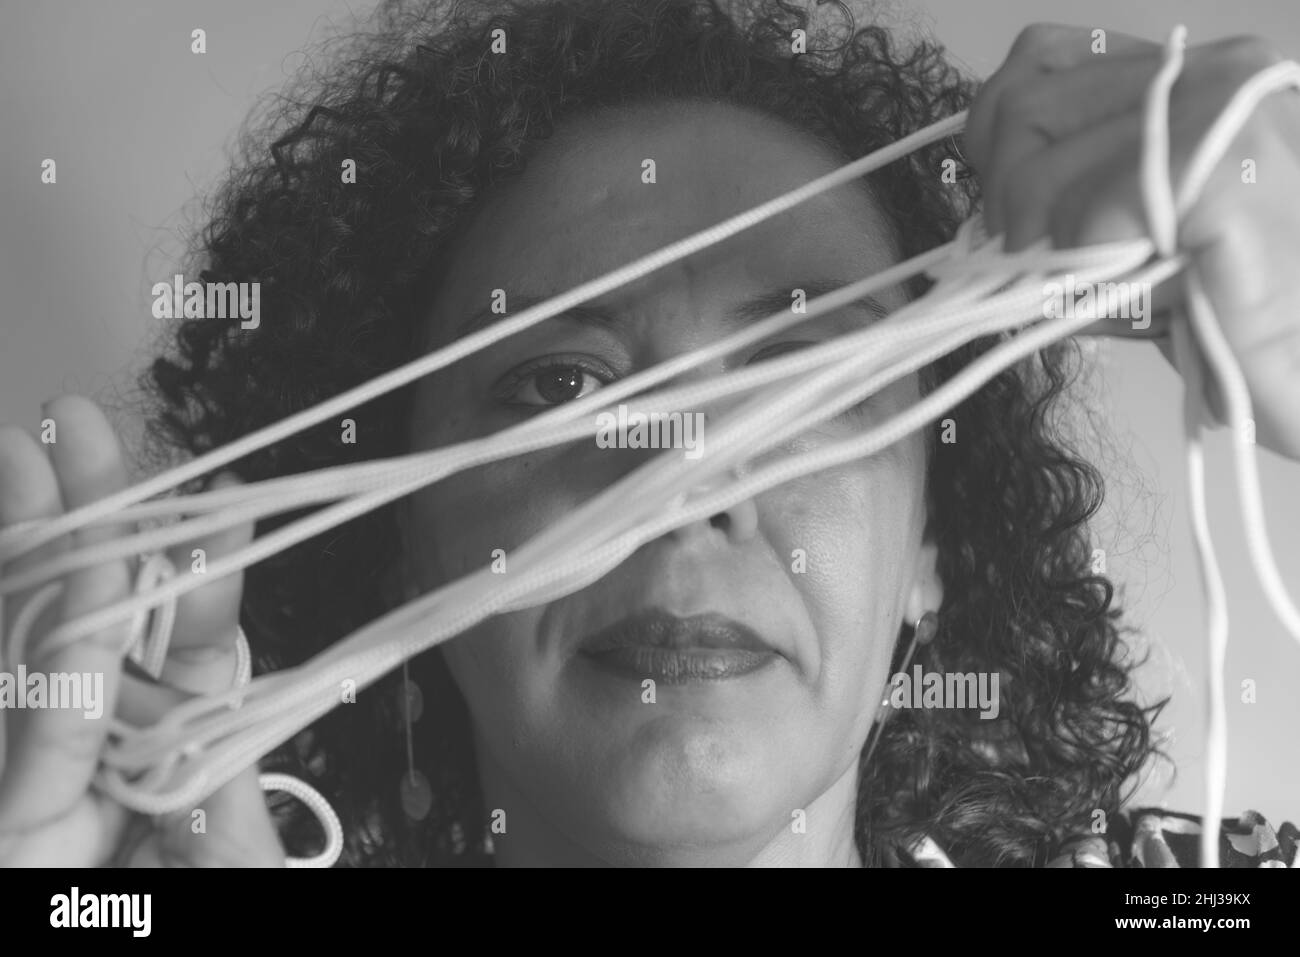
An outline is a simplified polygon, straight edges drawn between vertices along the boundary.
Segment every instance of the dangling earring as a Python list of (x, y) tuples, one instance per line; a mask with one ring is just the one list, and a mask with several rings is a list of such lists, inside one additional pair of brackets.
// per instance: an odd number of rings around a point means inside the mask
[[(929, 644), (937, 634), (939, 618), (935, 611), (927, 611), (912, 625), (912, 639), (899, 670), (905, 671), (912, 659), (918, 647)], [(876, 746), (882, 736), (885, 724), (894, 709), (888, 706), (888, 699), (881, 703), (885, 713), (876, 723), (861, 764), (864, 769), (868, 764)]]
[[(418, 720), (423, 709), (422, 694), (417, 684), (410, 679), (409, 662), (404, 660), (402, 666), (402, 681), (400, 695), (406, 747), (406, 770), (401, 779), (399, 787), (400, 800), (404, 813), (413, 821), (422, 821), (430, 812), (433, 800), (432, 789), (428, 779), (414, 766), (413, 723)], [(408, 603), (418, 597), (410, 585), (406, 584), (403, 588), (404, 599)]]
[(429, 813), (432, 803), (432, 790), (427, 778), (414, 767), (413, 733), (412, 726), (422, 710), (422, 696), (418, 687), (410, 678), (408, 663), (403, 661), (403, 678), (401, 692), (405, 733), (407, 768), (402, 777), (399, 791), (402, 807), (407, 816), (415, 821), (423, 820)]
[(930, 643), (937, 633), (939, 622), (939, 615), (933, 611), (926, 611), (913, 626), (913, 642), (908, 652), (904, 664), (904, 668), (918, 646), (922, 646)]

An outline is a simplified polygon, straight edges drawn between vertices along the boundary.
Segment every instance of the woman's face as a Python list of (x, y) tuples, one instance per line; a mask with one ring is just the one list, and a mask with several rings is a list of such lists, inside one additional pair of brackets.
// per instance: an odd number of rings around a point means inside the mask
[[(595, 584), (547, 605), (492, 618), (442, 647), (470, 708), (487, 807), (505, 811), (506, 832), (495, 836), (498, 855), (508, 859), (631, 863), (797, 861), (815, 847), (846, 854), (859, 753), (879, 711), (899, 626), (940, 603), (933, 549), (924, 543), (924, 449), (917, 435), (870, 459), (803, 478), (653, 541)], [(644, 105), (571, 121), (540, 148), (524, 175), (493, 187), (465, 233), (430, 313), (430, 341), (439, 347), (493, 319), (493, 290), (504, 290), (509, 315), (822, 175), (842, 164), (807, 136), (765, 116), (712, 102)], [(792, 290), (857, 280), (898, 260), (886, 226), (859, 182), (828, 192), (692, 257), (480, 352), (419, 384), (412, 447), (429, 449), (492, 433), (682, 353), (697, 349), (792, 303)], [(405, 526), (409, 577), (423, 591), (483, 567), (499, 548), (508, 553), (657, 452), (599, 447), (595, 437), (461, 474), (412, 496)], [(691, 377), (711, 377), (874, 322), (869, 310), (854, 307), (821, 317), (695, 371)], [(860, 431), (917, 400), (918, 382), (911, 376), (857, 408), (789, 443), (781, 454), (810, 449)], [(902, 305), (902, 291), (890, 289), (877, 297), (886, 310)]]

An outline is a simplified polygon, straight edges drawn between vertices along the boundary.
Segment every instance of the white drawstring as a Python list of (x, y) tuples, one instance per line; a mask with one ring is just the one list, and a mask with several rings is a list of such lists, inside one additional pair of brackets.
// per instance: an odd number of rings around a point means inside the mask
[[(382, 616), (302, 665), (182, 703), (149, 728), (115, 724), (95, 784), (141, 813), (161, 814), (192, 806), (338, 704), (345, 680), (359, 691), (413, 656), (498, 613), (546, 603), (595, 581), (648, 541), (792, 479), (872, 454), (941, 416), (1006, 368), (1105, 317), (1079, 309), (1071, 318), (1043, 319), (1044, 282), (1068, 272), (1080, 282), (1160, 283), (1183, 271), (1188, 261), (1176, 251), (1177, 217), (1191, 207), (1220, 155), (1264, 95), (1300, 83), (1300, 65), (1272, 66), (1244, 84), (1200, 144), (1175, 202), (1168, 169), (1167, 97), (1181, 65), (1182, 27), (1166, 46), (1166, 64), (1152, 85), (1145, 116), (1142, 186), (1152, 237), (1056, 251), (1043, 241), (1017, 254), (1002, 253), (1000, 238), (988, 239), (977, 214), (946, 245), (807, 303), (805, 312), (783, 311), (717, 343), (654, 367), (497, 434), (441, 449), (185, 496), (142, 501), (458, 360), (502, 338), (656, 270), (963, 128), (967, 114), (960, 113), (810, 183), (342, 394), (133, 487), (54, 519), (0, 531), (0, 562), (87, 525), (189, 515), (196, 517), (64, 554), (0, 580), (0, 596), (26, 590), (77, 568), (165, 547), (306, 505), (327, 506), (208, 564), (206, 575), (167, 575), (160, 562), (142, 566), (134, 596), (57, 626), (42, 641), (42, 650), (58, 649), (116, 622), (132, 619), (139, 661), (161, 670), (178, 596), (461, 470), (595, 435), (595, 414), (719, 356), (923, 272), (938, 280), (929, 293), (871, 327), (722, 377), (641, 395), (636, 404), (651, 408), (690, 408), (744, 393), (749, 397), (709, 425), (708, 454), (692, 461), (678, 454), (659, 455), (509, 554), (509, 576), (482, 569)], [(1251, 404), (1242, 377), (1195, 276), (1185, 275), (1192, 331), (1227, 401), (1251, 555), (1270, 602), (1298, 642), (1300, 618), (1282, 586), (1264, 530), (1253, 448), (1243, 435)], [(858, 436), (766, 462), (760, 456), (974, 339), (994, 335), (1002, 340), (911, 408)], [(1213, 546), (1203, 519), (1205, 491), (1199, 480), (1199, 428), (1188, 419), (1188, 456), (1194, 531), (1206, 578), (1211, 621), (1212, 676), (1203, 862), (1215, 867), (1224, 778), (1222, 652), (1226, 638), (1226, 599), (1213, 583)], [(263, 788), (291, 792), (315, 812), (327, 834), (326, 852), (297, 866), (329, 866), (342, 850), (342, 829), (327, 802), (292, 778), (262, 775)], [(1200, 394), (1195, 350), (1182, 323), (1174, 322), (1174, 343), (1190, 403)], [(50, 593), (39, 590), (18, 615), (7, 653), (22, 654), (28, 632)]]
[[(285, 774), (265, 773), (257, 778), (263, 791), (282, 791), (297, 797), (317, 818), (326, 834), (326, 848), (313, 858), (286, 858), (286, 867), (331, 867), (342, 853), (344, 838), (342, 825), (329, 803), (319, 792), (304, 782)], [(172, 600), (162, 604), (154, 616), (140, 615), (133, 621), (127, 648), (129, 656), (154, 679), (161, 678), (176, 617), (176, 602)], [(22, 649), (19, 643), (25, 640), (36, 617), (63, 593), (63, 583), (55, 582), (45, 587), (22, 607), (15, 619), (11, 640), (16, 647), (10, 651), (11, 660), (21, 660)], [(121, 778), (107, 778), (107, 791), (129, 803), (135, 791), (161, 783), (175, 764), (175, 754), (169, 756), (125, 787)], [(175, 574), (174, 566), (163, 554), (154, 554), (143, 558), (136, 580), (136, 589), (148, 587), (158, 580)], [(242, 628), (237, 628), (235, 647), (236, 666), (233, 687), (241, 690), (251, 681), (251, 651)], [(133, 727), (113, 718), (112, 730), (118, 734), (130, 734)], [(152, 812), (158, 814), (178, 809), (163, 803)]]
[[(1209, 707), (1206, 729), (1206, 782), (1204, 824), (1201, 834), (1200, 853), (1202, 866), (1216, 869), (1219, 864), (1219, 834), (1226, 779), (1226, 718), (1222, 675), (1228, 632), (1226, 592), (1209, 531), (1204, 472), (1202, 392), (1205, 386), (1201, 362), (1187, 324), (1173, 322), (1170, 331), (1174, 356), (1184, 386), (1184, 418), (1190, 519), (1202, 582), (1206, 592)], [(1141, 176), (1143, 202), (1148, 227), (1159, 255), (1172, 256), (1177, 246), (1178, 217), (1169, 173), (1168, 115), (1170, 94), (1183, 65), (1186, 30), (1181, 24), (1175, 28), (1166, 45), (1164, 62), (1150, 85), (1146, 99)]]
[[(1219, 830), (1224, 801), (1227, 735), (1223, 677), (1228, 631), (1226, 591), (1210, 535), (1205, 486), (1202, 428), (1204, 420), (1202, 396), (1205, 385), (1201, 362), (1187, 324), (1173, 322), (1170, 332), (1175, 360), (1184, 386), (1184, 415), (1190, 519), (1202, 582), (1207, 596), (1207, 674), (1209, 705), (1206, 729), (1206, 781), (1204, 822), (1200, 844), (1200, 859), (1203, 867), (1219, 867)], [(1143, 136), (1141, 179), (1146, 220), (1159, 255), (1172, 256), (1177, 244), (1178, 218), (1169, 170), (1168, 114), (1170, 93), (1183, 65), (1186, 30), (1181, 24), (1175, 28), (1165, 47), (1165, 58), (1148, 91)]]
[(286, 867), (297, 868), (331, 868), (341, 855), (344, 843), (342, 823), (326, 799), (303, 781), (286, 774), (270, 773), (259, 775), (259, 783), (264, 791), (283, 791), (297, 798), (312, 811), (325, 829), (327, 837), (327, 845), (318, 856), (307, 858), (286, 858)]

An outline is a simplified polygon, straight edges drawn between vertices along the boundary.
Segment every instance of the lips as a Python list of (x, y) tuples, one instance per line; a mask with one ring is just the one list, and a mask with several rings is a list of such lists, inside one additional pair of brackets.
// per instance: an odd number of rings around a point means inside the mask
[(656, 609), (627, 617), (589, 636), (580, 646), (579, 654), (601, 669), (617, 676), (637, 680), (649, 678), (661, 683), (676, 684), (694, 681), (717, 681), (745, 676), (771, 664), (782, 657), (752, 629), (717, 613), (682, 618)]

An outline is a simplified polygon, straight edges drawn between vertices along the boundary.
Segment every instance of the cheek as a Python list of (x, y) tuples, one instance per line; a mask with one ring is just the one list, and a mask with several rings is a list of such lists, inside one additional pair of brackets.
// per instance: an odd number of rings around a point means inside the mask
[(435, 585), (458, 578), (492, 563), (496, 548), (509, 553), (572, 512), (616, 480), (615, 464), (609, 454), (597, 455), (570, 447), (521, 456), (456, 475), (412, 496), (414, 531), (425, 539), (424, 551), (437, 559), (428, 569)]
[[(532, 452), (455, 474), (412, 494), (410, 517), (420, 580), (427, 586), (447, 583), (492, 563), (495, 550), (512, 551), (617, 479), (620, 467), (626, 472), (626, 464), (595, 448), (594, 440)], [(516, 420), (489, 424), (449, 415), (418, 428), (414, 449), (442, 448), (504, 430)], [(457, 408), (466, 405), (464, 398), (449, 392), (427, 400), (430, 408)]]
[(526, 717), (545, 713), (554, 704), (550, 699), (556, 684), (554, 676), (544, 672), (550, 663), (537, 654), (532, 640), (541, 609), (528, 610), (491, 618), (442, 646), (442, 653), (454, 680), (464, 696), (476, 726), (492, 730), (491, 739), (499, 741), (516, 741), (526, 737), (528, 730)]
[(862, 671), (888, 659), (907, 597), (923, 528), (923, 480), (919, 443), (901, 445), (865, 460), (816, 474), (766, 494), (763, 504), (765, 534), (782, 556), (815, 626), (822, 654), (825, 680), (862, 681)]

